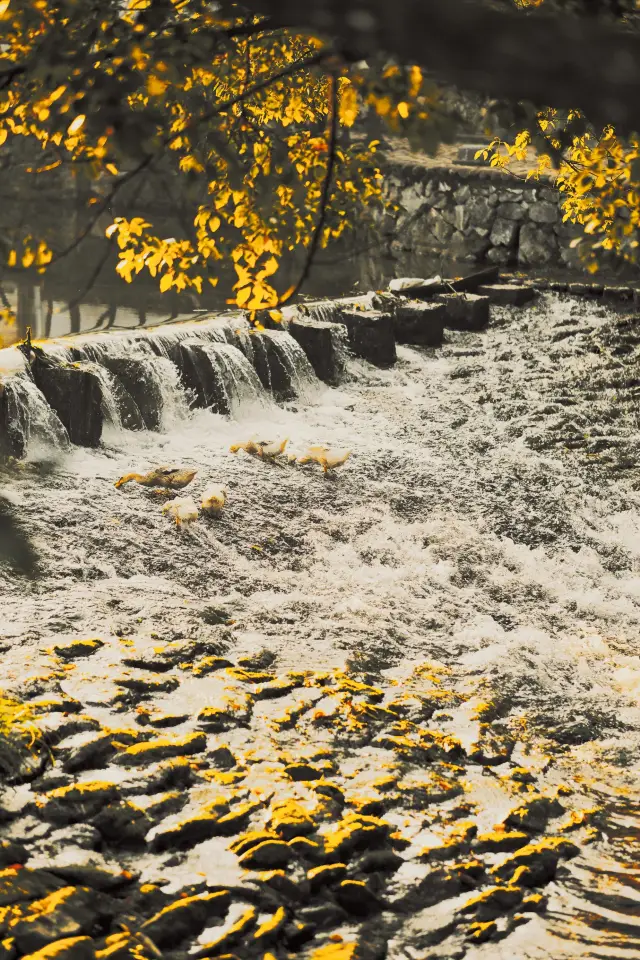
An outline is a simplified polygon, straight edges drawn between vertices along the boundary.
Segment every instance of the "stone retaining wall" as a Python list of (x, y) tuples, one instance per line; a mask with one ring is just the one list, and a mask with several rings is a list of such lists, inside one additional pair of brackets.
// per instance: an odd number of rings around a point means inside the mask
[(400, 208), (391, 229), (391, 253), (401, 260), (409, 251), (418, 255), (441, 254), (454, 261), (466, 261), (518, 266), (524, 268), (548, 265), (573, 267), (578, 265), (577, 253), (569, 247), (571, 239), (582, 232), (579, 226), (562, 222), (559, 194), (548, 177), (539, 181), (519, 181), (497, 169), (437, 166), (407, 161), (394, 161), (386, 179), (388, 195)]

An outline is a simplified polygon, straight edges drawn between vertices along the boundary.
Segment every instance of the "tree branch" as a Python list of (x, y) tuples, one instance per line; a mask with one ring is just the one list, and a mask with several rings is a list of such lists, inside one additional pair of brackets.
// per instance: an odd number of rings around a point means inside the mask
[(329, 108), (327, 146), (328, 152), (327, 163), (321, 193), (318, 219), (310, 242), (304, 267), (298, 280), (279, 300), (278, 307), (285, 306), (301, 289), (308, 277), (321, 239), (326, 219), (326, 215), (335, 164), (335, 152), (337, 134), (338, 94), (338, 87), (335, 75), (331, 74), (328, 78), (329, 86)]

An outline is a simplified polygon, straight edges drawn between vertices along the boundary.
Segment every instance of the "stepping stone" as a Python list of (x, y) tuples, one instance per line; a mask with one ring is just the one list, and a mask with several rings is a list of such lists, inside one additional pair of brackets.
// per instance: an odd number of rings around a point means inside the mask
[(478, 294), (489, 297), (490, 302), (501, 305), (505, 305), (520, 306), (532, 300), (535, 296), (535, 289), (530, 286), (523, 286), (512, 284), (493, 284), (491, 285), (481, 285), (478, 289)]
[(320, 380), (336, 386), (343, 378), (345, 371), (345, 354), (346, 340), (344, 326), (339, 323), (309, 319), (295, 318), (289, 325), (288, 332), (299, 344), (304, 351), (312, 366), (316, 375)]
[(397, 360), (392, 314), (371, 310), (354, 310), (342, 310), (340, 322), (347, 328), (349, 345), (355, 356), (362, 358), (381, 368), (387, 368), (393, 366)]
[(445, 327), (461, 330), (479, 330), (487, 326), (489, 321), (489, 297), (474, 294), (439, 294), (436, 299), (440, 303), (445, 305), (446, 309)]
[(442, 344), (446, 310), (445, 306), (439, 303), (416, 301), (398, 301), (393, 320), (393, 328), (397, 342), (425, 346), (438, 346)]

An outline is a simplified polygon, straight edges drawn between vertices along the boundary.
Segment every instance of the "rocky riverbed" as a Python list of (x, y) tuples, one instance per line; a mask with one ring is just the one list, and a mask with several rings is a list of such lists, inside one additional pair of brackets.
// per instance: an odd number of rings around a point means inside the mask
[[(4, 690), (27, 706), (22, 756), (10, 758), (13, 777), (0, 798), (0, 958), (302, 957), (307, 960), (640, 957), (639, 759), (640, 477), (637, 461), (638, 332), (633, 319), (592, 302), (547, 293), (525, 308), (496, 308), (484, 333), (449, 333), (438, 349), (399, 348), (396, 367), (382, 371), (353, 360), (345, 385), (331, 390), (309, 380), (301, 398), (288, 404), (245, 407), (236, 420), (183, 409), (162, 434), (108, 431), (100, 448), (62, 454), (53, 472), (42, 471), (37, 448), (6, 483), (43, 556), (43, 574), (35, 584), (4, 580), (1, 625)], [(119, 475), (169, 462), (197, 468), (196, 494), (211, 480), (227, 485), (225, 513), (178, 531), (163, 514), (158, 498), (141, 488), (114, 489)], [(317, 442), (352, 449), (352, 457), (333, 480), (312, 464), (268, 463), (228, 449), (253, 433), (289, 437), (293, 452)]]

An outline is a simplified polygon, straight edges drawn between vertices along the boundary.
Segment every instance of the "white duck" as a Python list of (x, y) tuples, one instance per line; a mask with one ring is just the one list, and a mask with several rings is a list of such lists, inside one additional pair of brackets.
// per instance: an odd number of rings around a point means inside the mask
[(315, 462), (321, 465), (325, 474), (344, 464), (351, 455), (352, 451), (345, 448), (332, 448), (322, 445), (316, 445), (308, 448), (307, 452), (297, 459), (298, 464), (304, 464), (310, 462)]
[(199, 514), (198, 507), (192, 497), (178, 497), (165, 504), (162, 509), (162, 513), (172, 517), (179, 528), (184, 524), (189, 524), (197, 521)]
[(209, 485), (202, 494), (201, 504), (200, 508), (202, 512), (210, 516), (218, 516), (221, 514), (226, 502), (227, 494), (227, 489), (220, 485)]

